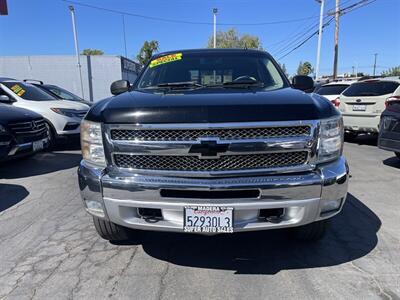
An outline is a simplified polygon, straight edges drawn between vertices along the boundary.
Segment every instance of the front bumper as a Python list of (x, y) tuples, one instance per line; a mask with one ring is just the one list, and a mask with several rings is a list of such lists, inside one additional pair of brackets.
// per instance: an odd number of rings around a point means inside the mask
[[(83, 201), (94, 201), (100, 203), (104, 211), (104, 218), (112, 222), (126, 227), (150, 230), (183, 232), (183, 212), (185, 206), (225, 206), (234, 208), (234, 232), (290, 227), (303, 225), (331, 217), (340, 212), (346, 198), (348, 183), (349, 170), (344, 157), (340, 157), (337, 161), (322, 165), (312, 172), (293, 175), (287, 175), (201, 179), (190, 178), (162, 177), (135, 175), (128, 177), (115, 174), (109, 174), (104, 170), (89, 165), (83, 161), (78, 170), (80, 191)], [(199, 199), (162, 197), (160, 189), (173, 189), (189, 191), (204, 190), (202, 191), (256, 189), (260, 191), (260, 196), (256, 198), (236, 199)], [(284, 209), (284, 215), (273, 223), (259, 218), (260, 210), (277, 208)], [(155, 222), (150, 222), (140, 216), (137, 208), (149, 208), (160, 209), (162, 213), (162, 219)], [(336, 200), (338, 207), (333, 210), (324, 210), (328, 203)]]
[[(16, 144), (14, 144), (10, 141), (7, 146), (4, 142), (4, 144), (1, 148), (0, 153), (0, 160), (7, 160), (24, 156), (32, 154), (43, 150), (47, 148), (49, 144), (49, 142), (48, 138), (43, 138), (38, 140), (24, 143)], [(39, 148), (34, 148), (34, 143), (41, 143), (41, 147)]]

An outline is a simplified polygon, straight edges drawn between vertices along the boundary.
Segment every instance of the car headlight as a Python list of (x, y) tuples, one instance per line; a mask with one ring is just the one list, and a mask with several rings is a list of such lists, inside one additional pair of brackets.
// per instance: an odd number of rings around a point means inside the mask
[(344, 138), (343, 120), (341, 116), (335, 118), (323, 120), (321, 121), (320, 130), (320, 135), (318, 147), (318, 163), (329, 161), (336, 159), (342, 154)]
[(80, 136), (81, 140), (82, 155), (84, 160), (90, 163), (95, 164), (99, 166), (106, 166), (105, 156), (104, 151), (102, 135), (102, 128), (101, 123), (97, 123), (85, 120), (83, 120), (81, 124), (81, 132)]
[(52, 111), (58, 114), (63, 115), (69, 117), (79, 117), (79, 111), (75, 110), (75, 109), (57, 108), (50, 108)]

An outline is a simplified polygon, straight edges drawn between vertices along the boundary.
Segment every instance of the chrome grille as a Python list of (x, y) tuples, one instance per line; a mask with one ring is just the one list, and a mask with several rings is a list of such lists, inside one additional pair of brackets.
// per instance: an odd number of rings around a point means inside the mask
[(263, 139), (275, 137), (289, 137), (310, 136), (311, 127), (307, 125), (302, 126), (291, 126), (271, 127), (249, 128), (232, 128), (218, 129), (214, 128), (206, 129), (111, 129), (111, 136), (112, 140), (152, 141), (195, 141), (202, 137), (217, 137), (222, 140), (255, 139)]
[(17, 143), (26, 143), (34, 141), (45, 138), (49, 135), (47, 129), (44, 119), (40, 119), (27, 122), (9, 123), (8, 126), (12, 132), (15, 136)]
[(211, 159), (201, 159), (195, 156), (149, 155), (119, 154), (114, 154), (114, 161), (117, 167), (134, 169), (149, 170), (178, 171), (219, 171), (242, 170), (249, 170), (298, 166), (306, 163), (308, 155), (308, 151), (298, 151), (296, 152), (272, 153), (260, 154), (238, 155), (226, 155), (219, 158)]
[(28, 122), (11, 123), (8, 125), (11, 130), (14, 134), (19, 135), (34, 134), (43, 132), (47, 131), (44, 119), (37, 119), (39, 120), (35, 120)]

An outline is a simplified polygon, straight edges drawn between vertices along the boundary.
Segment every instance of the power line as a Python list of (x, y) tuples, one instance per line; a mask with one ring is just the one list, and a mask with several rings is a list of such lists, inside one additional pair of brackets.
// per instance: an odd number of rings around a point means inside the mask
[[(360, 1), (340, 9), (340, 14), (343, 15), (356, 9), (361, 8), (367, 5), (371, 4), (378, 0), (360, 0)], [(302, 46), (314, 36), (318, 34), (318, 31), (314, 31), (311, 35), (308, 36), (295, 46), (283, 55), (282, 56), (277, 59), (280, 60), (287, 56)], [(328, 21), (324, 23), (323, 28), (324, 28), (330, 24), (334, 18), (335, 17), (330, 17), (332, 18)], [(284, 52), (286, 51), (288, 47), (287, 45), (292, 45), (294, 41), (292, 41), (283, 48), (286, 50), (280, 51), (279, 50), (279, 54)], [(305, 33), (300, 36), (302, 37), (306, 35), (306, 33), (312, 30), (309, 29), (308, 31), (304, 32)], [(343, 3), (347, 3), (350, 1), (346, 1)], [(295, 39), (299, 41), (299, 38)], [(316, 27), (317, 25), (313, 26)]]
[[(107, 8), (79, 2), (68, 0), (60, 0), (63, 2), (69, 3), (78, 6), (85, 7), (93, 9), (100, 10), (116, 14), (134, 17), (146, 19), (155, 21), (159, 21), (171, 23), (185, 24), (200, 25), (213, 25), (213, 22), (203, 22), (182, 20), (165, 18), (151, 16), (133, 13), (111, 9)], [(317, 15), (301, 18), (284, 20), (276, 21), (265, 22), (249, 23), (220, 23), (217, 25), (228, 26), (257, 26), (272, 25), (299, 22), (316, 18), (319, 16)]]

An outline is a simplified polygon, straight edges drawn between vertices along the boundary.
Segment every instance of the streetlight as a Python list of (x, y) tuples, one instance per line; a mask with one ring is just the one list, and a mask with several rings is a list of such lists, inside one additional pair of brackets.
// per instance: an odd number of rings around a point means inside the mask
[(84, 93), (83, 84), (81, 67), (80, 58), (79, 48), (77, 36), (76, 24), (74, 7), (71, 5), (70, 4), (69, 8), (71, 15), (73, 30), (74, 39), (75, 49), (77, 61), (77, 65), (79, 70), (79, 74), (81, 87), (81, 93), (83, 99), (84, 97)]
[(320, 58), (320, 54), (322, 39), (323, 20), (324, 8), (324, 4), (325, 0), (315, 0), (321, 5), (320, 10), (319, 32), (318, 38), (317, 55), (316, 68), (315, 77), (317, 80), (319, 76)]
[(216, 48), (216, 16), (218, 12), (218, 9), (217, 8), (213, 8), (213, 18), (214, 16), (213, 28), (214, 44), (214, 48)]

